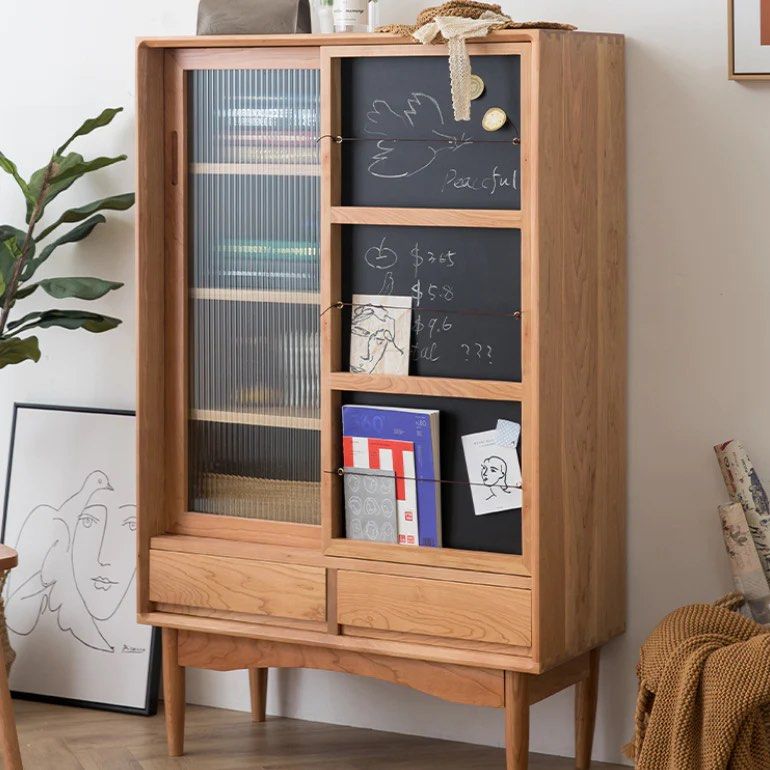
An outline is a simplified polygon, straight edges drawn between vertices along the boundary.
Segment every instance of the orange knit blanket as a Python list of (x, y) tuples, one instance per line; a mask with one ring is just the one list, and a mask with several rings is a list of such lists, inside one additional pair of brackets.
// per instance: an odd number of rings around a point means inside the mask
[(730, 602), (724, 601), (715, 605), (693, 605), (676, 610), (664, 619), (643, 645), (638, 666), (639, 688), (635, 739), (631, 749), (638, 770), (768, 770), (770, 766), (770, 634), (768, 630), (728, 608)]

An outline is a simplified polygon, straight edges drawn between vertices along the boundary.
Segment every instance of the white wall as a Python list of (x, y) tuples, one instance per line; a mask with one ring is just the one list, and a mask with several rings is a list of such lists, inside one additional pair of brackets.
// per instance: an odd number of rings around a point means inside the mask
[[(717, 441), (738, 435), (748, 444), (760, 472), (770, 481), (770, 411), (767, 407), (770, 270), (770, 156), (766, 137), (770, 118), (770, 85), (729, 83), (726, 78), (726, 14), (723, 2), (644, 0), (617, 2), (546, 0), (536, 4), (510, 0), (503, 7), (517, 18), (549, 18), (572, 22), (586, 29), (621, 32), (628, 36), (628, 75), (630, 322), (629, 631), (605, 650), (595, 757), (615, 760), (632, 726), (635, 654), (645, 634), (666, 611), (682, 603), (713, 599), (731, 588), (714, 509), (725, 496), (710, 447)], [(140, 35), (190, 33), (194, 28), (196, 0), (139, 0), (106, 3), (93, 0), (69, 0), (63, 13), (61, 2), (8, 0), (3, 11), (7, 33), (0, 48), (0, 80), (3, 96), (0, 147), (27, 172), (37, 168), (80, 120), (107, 105), (126, 104), (126, 113), (110, 128), (83, 142), (87, 155), (128, 151), (131, 161), (80, 184), (70, 199), (78, 204), (102, 194), (133, 188), (133, 37)], [(126, 281), (127, 288), (100, 302), (99, 307), (128, 321), (118, 331), (101, 336), (55, 331), (42, 332), (43, 361), (0, 371), (0, 470), (5, 466), (12, 403), (16, 400), (122, 407), (134, 406), (133, 261), (132, 215), (116, 215), (85, 244), (65, 248), (53, 263), (58, 274), (95, 274)], [(292, 716), (500, 745), (503, 734), (501, 713), (450, 705), (387, 684), (319, 672), (279, 672), (273, 679), (268, 710)], [(566, 754), (572, 752), (571, 693), (536, 706), (533, 716), (533, 750)], [(190, 701), (243, 709), (248, 706), (245, 674), (189, 673)], [(11, 182), (0, 181), (0, 221), (19, 222), (21, 207)], [(385, 21), (410, 21), (417, 5), (403, 0), (383, 0)]]

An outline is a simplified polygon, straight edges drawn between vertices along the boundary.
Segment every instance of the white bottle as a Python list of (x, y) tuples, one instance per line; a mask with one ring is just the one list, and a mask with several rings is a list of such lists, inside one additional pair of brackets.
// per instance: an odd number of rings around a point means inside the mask
[(325, 34), (329, 34), (334, 32), (333, 8), (333, 0), (316, 0), (315, 5), (320, 33)]
[(368, 31), (368, 0), (334, 0), (333, 11), (335, 32), (364, 32)]
[(380, 25), (379, 10), (379, 4), (378, 0), (368, 0), (368, 32), (375, 32)]

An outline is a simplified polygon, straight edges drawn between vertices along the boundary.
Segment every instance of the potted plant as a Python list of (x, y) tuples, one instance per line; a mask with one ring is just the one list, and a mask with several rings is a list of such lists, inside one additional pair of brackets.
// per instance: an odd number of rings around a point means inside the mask
[[(124, 284), (93, 277), (36, 277), (39, 268), (44, 265), (59, 246), (84, 240), (99, 225), (107, 221), (102, 211), (124, 211), (134, 204), (134, 193), (119, 194), (66, 210), (50, 224), (42, 225), (47, 206), (84, 175), (126, 159), (126, 155), (85, 160), (82, 155), (67, 150), (74, 140), (110, 123), (123, 108), (108, 108), (96, 117), (86, 120), (52, 155), (48, 163), (25, 180), (11, 160), (0, 151), (0, 168), (12, 177), (23, 194), (26, 212), (24, 226), (0, 225), (0, 369), (10, 365), (40, 359), (39, 340), (33, 331), (53, 327), (84, 330), (95, 333), (108, 331), (121, 323), (120, 319), (84, 310), (64, 309), (36, 310), (19, 315), (13, 313), (19, 300), (44, 293), (56, 299), (96, 300)], [(9, 669), (15, 655), (9, 645), (3, 603), (0, 597), (0, 642), (4, 648)], [(0, 575), (0, 596), (4, 586), (7, 572)], [(67, 225), (75, 226), (62, 232)]]
[[(25, 225), (19, 228), (9, 225), (0, 225), (0, 368), (30, 360), (37, 362), (40, 357), (39, 340), (32, 330), (58, 327), (100, 333), (114, 328), (121, 323), (119, 319), (83, 310), (48, 309), (29, 312), (19, 317), (10, 318), (17, 302), (37, 292), (43, 292), (56, 299), (71, 298), (95, 301), (123, 284), (92, 277), (56, 277), (33, 280), (38, 270), (51, 256), (59, 246), (83, 240), (99, 225), (107, 221), (101, 211), (120, 211), (129, 209), (134, 203), (134, 193), (115, 195), (64, 211), (55, 221), (40, 229), (47, 206), (84, 175), (126, 159), (126, 155), (85, 160), (81, 154), (66, 151), (74, 140), (110, 123), (123, 108), (107, 108), (98, 116), (87, 120), (54, 152), (46, 166), (35, 171), (28, 180), (23, 179), (13, 162), (0, 151), (0, 168), (12, 176), (24, 196), (26, 210)], [(61, 227), (76, 225), (60, 235)]]

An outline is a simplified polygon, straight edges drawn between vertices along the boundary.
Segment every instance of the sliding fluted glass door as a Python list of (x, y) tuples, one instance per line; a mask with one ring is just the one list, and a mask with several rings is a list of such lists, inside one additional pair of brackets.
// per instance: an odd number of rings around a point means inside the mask
[(193, 70), (187, 73), (188, 296), (188, 511), (305, 524), (319, 524), (320, 440), (319, 389), (319, 77), (317, 68)]

